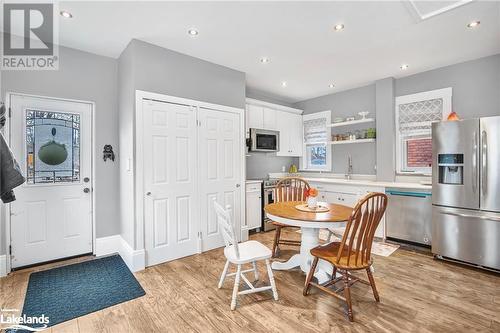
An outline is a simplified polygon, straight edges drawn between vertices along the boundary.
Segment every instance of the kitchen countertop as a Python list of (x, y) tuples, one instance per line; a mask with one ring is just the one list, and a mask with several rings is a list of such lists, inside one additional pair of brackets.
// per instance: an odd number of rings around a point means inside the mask
[(263, 182), (263, 180), (255, 179), (251, 180), (253, 179), (248, 179), (250, 180), (246, 180), (246, 184), (261, 183)]
[(391, 182), (386, 182), (367, 180), (361, 180), (351, 179), (351, 180), (332, 178), (323, 178), (305, 177), (303, 178), (309, 182), (315, 182), (335, 184), (342, 185), (352, 185), (369, 186), (389, 188), (403, 188), (407, 189), (428, 190), (432, 189), (432, 185), (425, 185), (418, 183)]

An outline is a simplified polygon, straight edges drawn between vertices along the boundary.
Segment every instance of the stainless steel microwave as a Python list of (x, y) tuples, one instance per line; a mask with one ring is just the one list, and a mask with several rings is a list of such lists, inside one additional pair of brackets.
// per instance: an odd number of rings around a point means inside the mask
[(250, 151), (255, 152), (275, 152), (279, 151), (279, 131), (276, 131), (260, 129), (250, 128)]

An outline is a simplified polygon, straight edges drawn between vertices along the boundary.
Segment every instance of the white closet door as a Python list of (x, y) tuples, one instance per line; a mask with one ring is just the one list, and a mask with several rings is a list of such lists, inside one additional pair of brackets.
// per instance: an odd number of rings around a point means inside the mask
[(240, 183), (241, 177), (240, 140), (240, 120), (238, 114), (208, 109), (200, 108), (198, 117), (201, 123), (199, 134), (199, 160), (201, 220), (202, 246), (203, 251), (213, 249), (224, 245), (223, 240), (220, 234), (213, 205), (214, 199), (223, 205), (231, 205), (232, 220), (235, 224), (235, 231), (240, 224), (241, 200), (242, 187)]
[(144, 129), (144, 151), (145, 225), (145, 245), (147, 253), (146, 260), (148, 266), (194, 254), (198, 252), (198, 202), (196, 165), (197, 161), (196, 150), (196, 108), (190, 106), (160, 102), (144, 101), (143, 109)]

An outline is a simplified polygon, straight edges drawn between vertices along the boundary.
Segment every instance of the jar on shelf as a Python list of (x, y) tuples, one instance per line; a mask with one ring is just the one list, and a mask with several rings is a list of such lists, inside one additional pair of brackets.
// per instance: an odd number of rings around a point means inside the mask
[(376, 137), (376, 129), (374, 128), (368, 128), (367, 131), (366, 135), (367, 139), (375, 139)]

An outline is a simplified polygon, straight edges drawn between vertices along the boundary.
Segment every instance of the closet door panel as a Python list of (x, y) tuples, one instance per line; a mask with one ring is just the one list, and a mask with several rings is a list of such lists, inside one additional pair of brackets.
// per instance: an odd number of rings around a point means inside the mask
[(238, 114), (210, 109), (200, 108), (198, 115), (200, 122), (198, 134), (199, 164), (199, 182), (201, 211), (200, 218), (202, 237), (202, 250), (206, 251), (224, 245), (216, 220), (213, 205), (214, 200), (224, 206), (231, 205), (231, 213), (235, 226), (240, 226), (241, 198), (242, 187), (240, 183), (241, 179), (240, 136), (240, 119)]
[(145, 192), (144, 201), (146, 262), (148, 266), (194, 254), (198, 252), (198, 211), (196, 137), (197, 132), (196, 121), (196, 108), (187, 105), (183, 105), (152, 101), (144, 101), (143, 107), (144, 165), (144, 175), (136, 175), (144, 177)]

